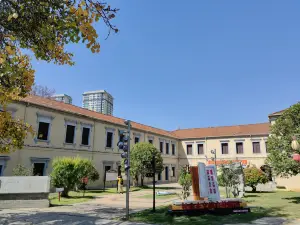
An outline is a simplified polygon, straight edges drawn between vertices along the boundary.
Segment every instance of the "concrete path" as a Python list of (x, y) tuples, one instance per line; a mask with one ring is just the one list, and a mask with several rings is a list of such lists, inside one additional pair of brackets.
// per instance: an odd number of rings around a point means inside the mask
[[(105, 195), (97, 197), (95, 200), (85, 203), (66, 206), (55, 207), (40, 209), (29, 209), (7, 210), (0, 210), (0, 225), (43, 225), (41, 224), (50, 225), (101, 225), (99, 224), (108, 225), (123, 225), (144, 224), (142, 223), (123, 222), (114, 220), (114, 218), (119, 218), (125, 216), (125, 194), (113, 194), (111, 195)], [(144, 209), (152, 207), (152, 198), (145, 198), (145, 195), (153, 194), (151, 190), (144, 190), (130, 193), (131, 198), (130, 203), (131, 213), (137, 212)], [(246, 223), (234, 224), (237, 225), (270, 225), (268, 224), (277, 225), (300, 225), (300, 220), (290, 221), (289, 222), (282, 218), (266, 217), (254, 221), (251, 223)], [(156, 206), (169, 204), (174, 200), (179, 198), (176, 196), (169, 199), (156, 199)], [(170, 184), (160, 185), (163, 186), (170, 186)], [(173, 191), (179, 191), (181, 190), (174, 189)], [(231, 225), (230, 223), (225, 225)]]

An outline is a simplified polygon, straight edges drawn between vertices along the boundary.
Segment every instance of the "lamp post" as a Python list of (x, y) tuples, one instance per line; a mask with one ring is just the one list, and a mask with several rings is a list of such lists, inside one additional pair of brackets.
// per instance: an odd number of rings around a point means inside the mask
[(216, 165), (216, 149), (212, 149), (214, 150), (211, 150), (211, 154), (215, 155), (214, 156), (213, 158), (212, 156), (212, 160), (214, 160), (215, 167)]
[(297, 152), (297, 150), (299, 150), (300, 149), (300, 145), (297, 139), (297, 136), (300, 136), (300, 134), (296, 134), (298, 135), (293, 136), (293, 139), (291, 145), (292, 149), (297, 153), (293, 154), (293, 160), (300, 162), (300, 156)]

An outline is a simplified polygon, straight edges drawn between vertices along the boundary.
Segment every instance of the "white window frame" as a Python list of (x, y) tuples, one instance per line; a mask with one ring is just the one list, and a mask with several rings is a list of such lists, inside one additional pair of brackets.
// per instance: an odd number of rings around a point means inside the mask
[[(78, 125), (77, 121), (65, 119), (65, 129), (64, 144), (67, 145), (74, 145), (75, 147), (76, 143), (76, 139), (77, 123)], [(74, 135), (73, 143), (66, 143), (65, 140), (66, 142), (67, 127), (68, 125), (75, 126)]]
[[(92, 129), (93, 125), (92, 124), (82, 123), (81, 124), (81, 137), (80, 146), (86, 147), (90, 147), (91, 145), (91, 139)], [(86, 145), (82, 144), (82, 140), (83, 128), (89, 128), (88, 144), (89, 145)]]
[(38, 136), (36, 136), (34, 140), (36, 142), (34, 143), (41, 142), (45, 142), (49, 144), (50, 143), (50, 139), (51, 133), (52, 122), (54, 118), (53, 116), (45, 114), (37, 113), (37, 135), (38, 135), (39, 125), (40, 122), (49, 123), (48, 132), (47, 140), (44, 140), (38, 139)]
[[(176, 142), (172, 141), (171, 142), (171, 155), (176, 156)], [(174, 146), (174, 154), (172, 153), (173, 151), (173, 144)]]
[[(105, 149), (114, 149), (114, 140), (115, 132), (115, 128), (105, 128)], [(107, 147), (107, 134), (108, 132), (112, 133), (112, 140), (111, 147)]]

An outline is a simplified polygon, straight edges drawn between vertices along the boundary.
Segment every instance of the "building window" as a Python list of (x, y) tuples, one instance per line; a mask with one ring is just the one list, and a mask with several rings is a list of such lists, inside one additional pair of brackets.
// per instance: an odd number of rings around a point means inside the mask
[(45, 176), (46, 174), (46, 170), (48, 166), (48, 164), (50, 160), (50, 158), (41, 158), (31, 157), (31, 161), (33, 170), (32, 173), (33, 171), (33, 176)]
[(139, 141), (139, 137), (135, 137), (134, 142), (136, 145)]
[(163, 153), (163, 143), (164, 142), (160, 141), (160, 152)]
[(158, 181), (161, 181), (161, 173), (158, 173)]
[(82, 130), (82, 140), (81, 144), (84, 145), (89, 145), (90, 132), (90, 128), (88, 127), (83, 127)]
[(149, 139), (149, 143), (152, 144), (153, 144), (153, 140), (151, 139)]
[(175, 177), (176, 176), (175, 172), (175, 168), (176, 167), (172, 166), (172, 177)]
[(48, 140), (49, 131), (50, 125), (50, 123), (40, 122), (39, 121), (38, 135), (38, 139), (41, 140)]
[(166, 154), (169, 154), (169, 144), (170, 143), (166, 142)]
[(50, 131), (51, 123), (53, 118), (49, 116), (44, 116), (37, 113), (38, 128), (37, 137), (36, 139), (38, 140), (45, 141), (49, 141), (50, 137)]
[(222, 154), (228, 154), (228, 143), (221, 143)]
[(174, 143), (172, 145), (172, 155), (175, 155), (176, 153), (176, 147)]
[(46, 163), (34, 163), (33, 166), (33, 176), (44, 176), (45, 164)]
[(112, 148), (113, 144), (113, 133), (114, 132), (108, 131), (106, 133), (106, 148)]
[(187, 147), (187, 155), (192, 155), (192, 144), (188, 144), (186, 147)]
[(66, 132), (65, 143), (72, 144), (74, 143), (75, 137), (75, 126), (73, 125), (67, 125), (66, 130)]
[(204, 151), (203, 144), (198, 144), (197, 147), (198, 151), (198, 155), (200, 155), (204, 154)]
[(268, 144), (267, 140), (265, 143), (266, 153), (268, 153), (268, 149), (267, 142)]
[(243, 154), (243, 143), (241, 142), (237, 142), (236, 145), (236, 154)]
[(253, 147), (253, 153), (258, 154), (256, 153), (260, 153), (260, 142), (254, 142), (252, 143)]

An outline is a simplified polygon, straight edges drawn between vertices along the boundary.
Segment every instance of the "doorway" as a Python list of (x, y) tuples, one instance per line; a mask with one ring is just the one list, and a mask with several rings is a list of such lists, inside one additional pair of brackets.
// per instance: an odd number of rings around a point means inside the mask
[(44, 176), (44, 173), (45, 163), (34, 163), (33, 170), (33, 176)]
[(169, 171), (168, 167), (165, 167), (165, 180), (168, 181), (169, 179)]

